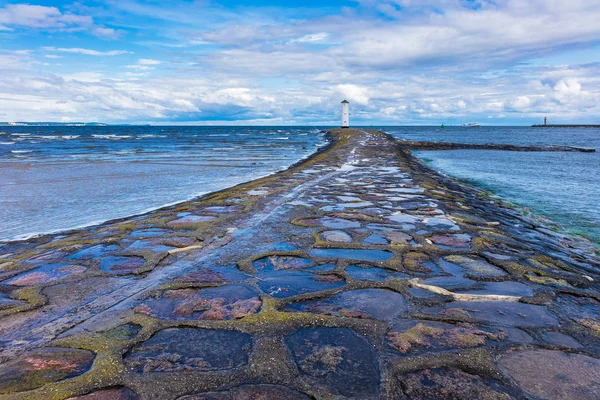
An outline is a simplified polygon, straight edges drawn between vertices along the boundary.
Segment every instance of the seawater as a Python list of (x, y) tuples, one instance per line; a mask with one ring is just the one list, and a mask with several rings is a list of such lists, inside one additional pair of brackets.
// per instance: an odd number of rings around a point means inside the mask
[(23, 239), (39, 234), (62, 231), (141, 213), (186, 200), (277, 172), (310, 155), (326, 143), (324, 135), (316, 128), (264, 127), (150, 127), (146, 126), (70, 127), (35, 127), (13, 126), (0, 128), (0, 241)]
[(415, 155), (440, 172), (463, 180), (490, 191), (508, 201), (531, 209), (535, 214), (547, 217), (561, 225), (569, 232), (586, 236), (600, 245), (600, 129), (584, 128), (481, 127), (477, 128), (447, 127), (443, 129), (436, 127), (385, 127), (381, 129), (400, 139), (409, 140), (484, 144), (489, 143), (524, 145), (536, 145), (555, 144), (594, 148), (597, 153), (578, 153), (516, 152), (489, 150), (417, 151)]

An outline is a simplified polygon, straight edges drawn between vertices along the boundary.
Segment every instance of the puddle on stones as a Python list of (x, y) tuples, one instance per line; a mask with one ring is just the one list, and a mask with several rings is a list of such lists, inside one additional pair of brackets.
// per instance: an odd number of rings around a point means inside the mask
[(304, 220), (307, 223), (317, 225), (332, 229), (343, 229), (360, 228), (361, 224), (356, 221), (352, 221), (340, 218), (326, 217), (321, 218)]
[(108, 256), (101, 259), (100, 263), (100, 267), (102, 271), (115, 275), (126, 275), (132, 273), (144, 265), (145, 259), (141, 257)]
[(223, 391), (202, 393), (193, 395), (189, 395), (181, 397), (177, 400), (310, 400), (313, 398), (306, 395), (283, 386), (264, 384), (266, 385), (262, 385), (245, 385), (233, 388)]
[(93, 259), (101, 257), (106, 254), (112, 251), (116, 251), (119, 247), (116, 245), (96, 245), (83, 250), (81, 250), (67, 257), (68, 259), (82, 260)]
[(437, 307), (428, 308), (423, 310), (425, 312), (447, 315), (468, 316), (483, 322), (504, 326), (527, 327), (535, 327), (554, 326), (559, 324), (558, 320), (543, 306), (534, 305), (517, 302), (493, 301), (470, 302), (458, 301), (447, 304), (445, 308)]
[(296, 331), (286, 338), (286, 343), (301, 374), (309, 383), (337, 396), (346, 396), (354, 398), (378, 398), (380, 376), (378, 360), (371, 344), (352, 330), (347, 328), (303, 328)]
[(160, 297), (146, 299), (138, 306), (133, 309), (136, 312), (165, 319), (184, 320), (226, 320), (239, 319), (258, 312), (262, 304), (256, 293), (251, 288), (241, 285), (228, 285), (220, 287), (207, 289), (181, 289), (164, 291)]
[(479, 283), (475, 281), (461, 277), (457, 276), (441, 276), (439, 277), (435, 277), (423, 280), (421, 283), (426, 285), (437, 286), (445, 289), (451, 291), (468, 290), (472, 290), (479, 287)]
[(187, 328), (174, 328), (162, 330), (145, 342), (137, 346), (125, 355), (124, 362), (129, 369), (139, 373), (181, 372), (192, 371), (207, 371), (228, 370), (248, 364), (248, 356), (252, 347), (252, 340), (250, 336), (244, 333), (233, 331), (211, 330)]
[(334, 259), (346, 259), (362, 261), (380, 262), (390, 260), (393, 256), (392, 252), (381, 250), (368, 250), (346, 249), (314, 249), (310, 251), (311, 256)]
[(293, 271), (273, 271), (271, 272), (259, 273), (259, 278), (258, 285), (263, 292), (277, 298), (282, 298), (341, 287), (345, 285), (345, 280), (337, 275), (318, 275), (307, 272)]
[(355, 279), (362, 280), (378, 281), (380, 282), (384, 281), (388, 279), (397, 279), (408, 278), (408, 276), (404, 274), (397, 272), (375, 267), (348, 266), (346, 269), (346, 273), (351, 277)]
[(312, 260), (304, 258), (292, 256), (270, 256), (254, 261), (253, 266), (258, 270), (270, 271), (287, 270), (295, 270), (305, 268), (312, 264)]
[(82, 350), (66, 348), (55, 348), (49, 347), (32, 351), (28, 353), (16, 360), (0, 365), (0, 394), (28, 391), (38, 388), (46, 384), (78, 376), (89, 370), (95, 357), (94, 353), (86, 350)]
[(234, 212), (239, 211), (244, 208), (243, 207), (238, 205), (234, 205), (230, 206), (213, 206), (204, 208), (202, 211), (211, 214), (223, 214), (230, 213)]
[(319, 265), (306, 269), (306, 271), (317, 272), (331, 272), (335, 270), (336, 268), (336, 264), (332, 264), (328, 263), (330, 264), (325, 264)]
[(480, 290), (463, 290), (458, 292), (467, 294), (486, 295), (504, 295), (525, 297), (532, 296), (534, 292), (532, 288), (519, 282), (508, 281), (504, 282), (485, 282)]
[(88, 269), (82, 266), (66, 264), (48, 264), (22, 274), (18, 275), (15, 277), (4, 282), (7, 285), (23, 287), (26, 286), (31, 286), (53, 282), (75, 275), (83, 273)]
[(334, 296), (330, 297), (289, 304), (284, 310), (287, 311), (306, 312), (336, 316), (341, 317), (371, 319), (386, 320), (391, 320), (407, 312), (408, 308), (407, 302), (402, 295), (389, 290), (379, 289), (359, 289), (340, 293)]
[(128, 235), (130, 236), (128, 237), (137, 238), (144, 238), (159, 237), (165, 235), (172, 231), (163, 230), (165, 229), (155, 228), (151, 228), (147, 229), (143, 229), (134, 231)]
[(386, 245), (388, 244), (388, 240), (384, 236), (377, 234), (373, 233), (375, 234), (372, 234), (366, 238), (361, 242), (362, 244), (377, 245)]

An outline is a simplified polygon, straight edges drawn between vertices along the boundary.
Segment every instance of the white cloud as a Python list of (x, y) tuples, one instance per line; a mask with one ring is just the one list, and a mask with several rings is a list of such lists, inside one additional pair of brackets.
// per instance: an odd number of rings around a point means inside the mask
[(156, 65), (161, 64), (161, 61), (153, 59), (139, 59), (138, 62), (139, 64), (144, 65)]
[(365, 105), (369, 103), (368, 90), (366, 87), (362, 87), (352, 84), (341, 84), (336, 86), (337, 91), (344, 97), (348, 100), (352, 102), (353, 101), (357, 103)]
[(95, 36), (109, 38), (115, 38), (120, 34), (112, 28), (108, 28), (94, 24), (93, 18), (89, 16), (70, 13), (64, 13), (56, 7), (51, 7), (38, 5), (22, 4), (6, 4), (4, 8), (0, 8), (0, 30), (13, 30), (13, 27), (18, 27), (34, 29), (47, 29), (63, 31), (70, 31), (87, 30)]
[(324, 41), (326, 39), (330, 36), (329, 33), (323, 32), (319, 33), (305, 35), (297, 39), (294, 39), (289, 42), (291, 43), (312, 43)]
[(90, 49), (80, 48), (64, 48), (48, 47), (44, 47), (44, 50), (48, 51), (70, 53), (81, 54), (85, 55), (98, 56), (114, 56), (126, 54), (132, 54), (134, 53), (124, 50), (99, 51)]

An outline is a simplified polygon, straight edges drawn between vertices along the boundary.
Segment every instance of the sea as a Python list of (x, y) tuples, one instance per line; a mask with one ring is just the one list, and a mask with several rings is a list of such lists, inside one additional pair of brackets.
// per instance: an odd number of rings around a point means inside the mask
[(600, 246), (600, 129), (587, 128), (482, 127), (476, 128), (452, 127), (379, 127), (401, 140), (467, 143), (480, 144), (548, 145), (553, 144), (592, 148), (596, 149), (596, 153), (562, 152), (516, 152), (492, 150), (465, 150), (421, 151), (413, 153), (432, 168), (449, 176), (460, 179), (490, 192), (508, 202), (527, 209), (537, 216), (548, 218), (570, 233), (585, 236)]
[[(0, 241), (15, 240), (97, 224), (105, 221), (139, 214), (226, 188), (280, 171), (309, 156), (327, 143), (321, 127), (164, 127), (148, 126), (40, 127), (13, 126), (0, 128)], [(568, 232), (585, 236), (600, 244), (600, 129), (505, 127), (483, 127), (478, 128), (444, 127), (373, 127), (389, 133), (398, 139), (468, 143), (493, 143), (527, 145), (557, 144), (595, 148), (597, 153), (570, 153), (515, 152), (488, 150), (419, 151), (414, 154), (434, 169), (489, 191), (506, 201), (560, 224)]]
[(309, 156), (327, 144), (324, 133), (316, 128), (264, 127), (174, 127), (120, 126), (78, 127), (2, 126), (0, 130), (0, 241), (19, 240), (42, 234), (51, 233), (93, 225), (110, 220), (143, 213), (223, 189), (280, 171)]

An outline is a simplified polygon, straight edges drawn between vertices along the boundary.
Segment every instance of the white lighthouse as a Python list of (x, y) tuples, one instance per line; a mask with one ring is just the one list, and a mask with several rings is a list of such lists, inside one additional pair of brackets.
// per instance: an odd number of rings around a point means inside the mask
[(349, 122), (349, 104), (350, 104), (347, 100), (343, 100), (345, 101), (342, 101), (342, 128), (348, 128), (350, 127)]

